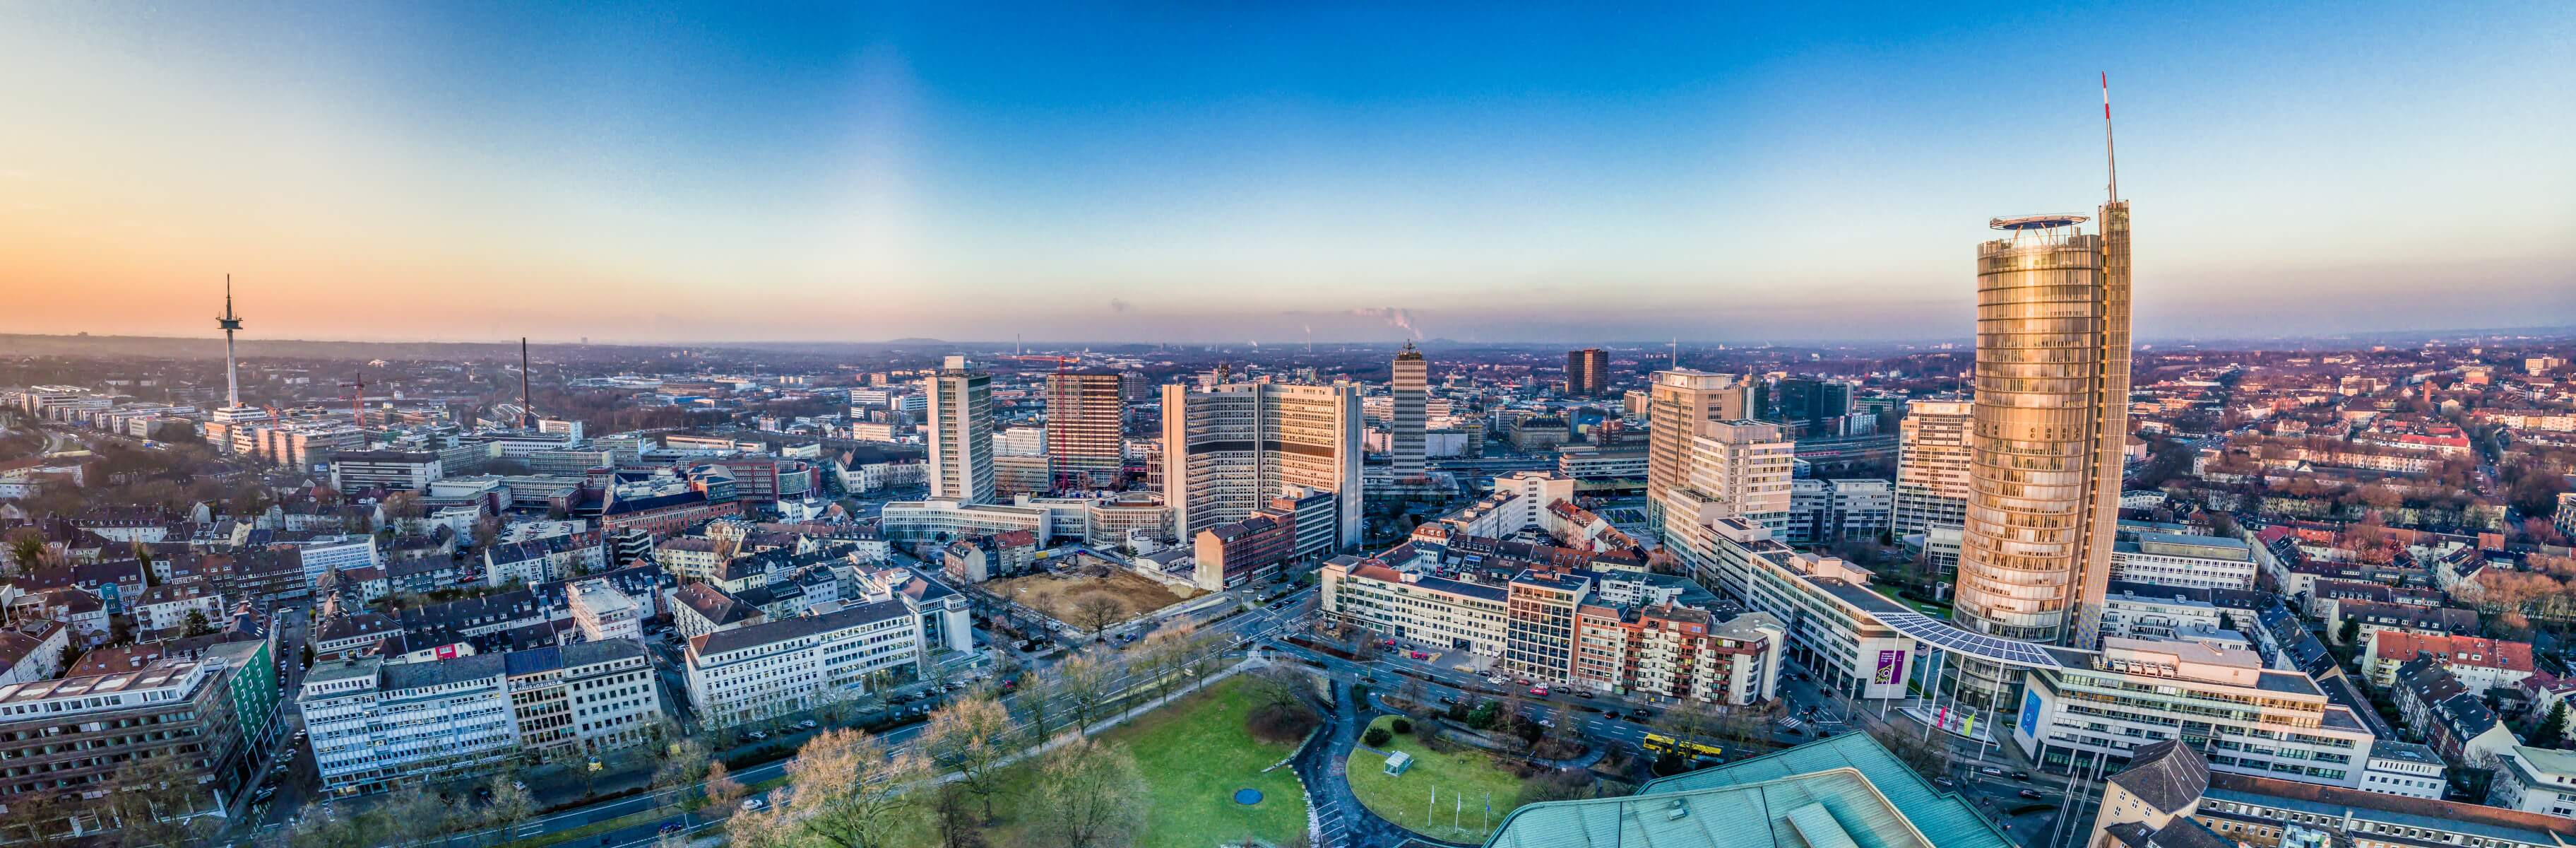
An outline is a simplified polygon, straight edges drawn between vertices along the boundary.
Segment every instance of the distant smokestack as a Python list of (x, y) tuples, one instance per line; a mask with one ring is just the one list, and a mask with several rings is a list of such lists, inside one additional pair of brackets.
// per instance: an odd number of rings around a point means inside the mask
[(521, 426), (525, 429), (533, 429), (537, 426), (530, 391), (529, 374), (530, 358), (527, 338), (522, 336), (522, 368), (521, 373), (522, 405)]

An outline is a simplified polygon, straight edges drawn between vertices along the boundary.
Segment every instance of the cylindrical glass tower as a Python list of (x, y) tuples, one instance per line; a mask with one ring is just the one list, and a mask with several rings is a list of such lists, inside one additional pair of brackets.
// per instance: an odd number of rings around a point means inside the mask
[[(2109, 544), (2109, 533), (2095, 534), (2105, 404), (2126, 404), (2105, 391), (2111, 334), (2102, 237), (2078, 232), (2079, 215), (1999, 219), (1993, 225), (2010, 235), (1983, 243), (1978, 249), (1978, 303), (1970, 483), (1958, 565), (1956, 618), (1961, 627), (1999, 637), (2051, 644), (2074, 641), (2094, 547)], [(1962, 698), (2010, 710), (2017, 704), (1999, 703), (2017, 688), (2019, 670), (1971, 662), (1962, 664)], [(2117, 343), (2126, 349), (2125, 307), (2122, 302)]]

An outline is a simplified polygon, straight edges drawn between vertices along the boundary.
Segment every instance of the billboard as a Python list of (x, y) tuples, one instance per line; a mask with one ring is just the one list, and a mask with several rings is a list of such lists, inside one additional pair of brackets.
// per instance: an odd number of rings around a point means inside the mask
[(2021, 709), (2020, 726), (2022, 735), (2027, 738), (2037, 738), (2039, 734), (2037, 725), (2042, 709), (2040, 699), (2036, 692), (2026, 689)]
[(1889, 685), (1897, 683), (1903, 678), (1907, 653), (1907, 650), (1882, 650), (1879, 654), (1877, 665), (1872, 680), (1873, 685)]

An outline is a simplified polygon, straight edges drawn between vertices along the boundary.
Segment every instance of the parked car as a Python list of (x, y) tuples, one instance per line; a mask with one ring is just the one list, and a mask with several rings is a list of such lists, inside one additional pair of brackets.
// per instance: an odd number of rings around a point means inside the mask
[(1528, 691), (1529, 695), (1536, 697), (1546, 697), (1549, 693), (1548, 688), (1543, 685), (1531, 687)]
[(1589, 690), (1579, 690), (1574, 693), (1575, 697), (1586, 699), (1590, 699), (1595, 697), (1595, 693)]
[(1978, 771), (1982, 774), (1997, 777), (2003, 777), (2007, 775), (2006, 771), (2000, 768), (1991, 766), (1978, 767)]
[(766, 740), (769, 734), (763, 731), (754, 730), (744, 734), (745, 738), (754, 741)]
[(2010, 773), (2013, 780), (2026, 782), (2032, 779), (2031, 774), (2026, 771), (2017, 771)]
[(1933, 778), (1933, 783), (1937, 786), (1945, 788), (1953, 788), (1957, 786), (1957, 781), (1947, 776), (1937, 776)]
[(2018, 794), (2025, 799), (2038, 800), (2044, 800), (2044, 795), (2033, 789), (2025, 788), (2020, 790)]
[(1440, 704), (1447, 705), (1456, 705), (1460, 703), (1460, 699), (1454, 696), (1449, 696), (1443, 695), (1438, 700)]
[(686, 826), (680, 822), (667, 822), (658, 829), (658, 833), (662, 835), (670, 835), (685, 832)]
[(1418, 650), (1408, 651), (1409, 658), (1416, 660), (1428, 660), (1431, 655), (1426, 652)]
[(807, 730), (815, 729), (820, 725), (816, 721), (809, 719), (798, 722), (796, 726), (800, 729)]

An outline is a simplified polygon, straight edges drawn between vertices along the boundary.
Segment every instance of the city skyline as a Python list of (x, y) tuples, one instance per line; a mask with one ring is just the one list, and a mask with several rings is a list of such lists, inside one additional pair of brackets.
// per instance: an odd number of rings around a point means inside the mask
[(2109, 69), (2132, 193), (2146, 199), (2137, 330), (2140, 340), (2276, 333), (2287, 320), (2312, 333), (2512, 326), (2576, 311), (2568, 206), (2576, 167), (2549, 148), (2568, 118), (2525, 106), (2571, 93), (2568, 15), (2545, 7), (2459, 17), (2340, 7), (2332, 40), (2288, 39), (2316, 10), (2022, 10), (2011, 16), (1701, 14), (1611, 23), (1575, 16), (1462, 21), (1428, 8), (1286, 17), (1257, 11), (1066, 19), (1035, 12), (992, 21), (907, 15), (737, 21), (683, 7), (629, 20), (525, 9), (378, 9), (303, 15), (255, 6), (146, 12), (92, 7), (5, 12), (0, 82), (47, 131), (0, 138), (0, 263), (13, 268), (0, 333), (197, 336), (228, 272), (256, 338), (657, 342), (1078, 339), (1183, 343), (1469, 341), (1957, 339), (1972, 330), (1973, 269), (1950, 247), (1995, 215), (2089, 209), (2101, 185), (2095, 73)]

